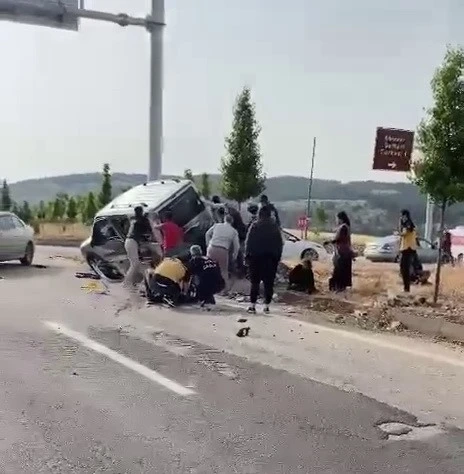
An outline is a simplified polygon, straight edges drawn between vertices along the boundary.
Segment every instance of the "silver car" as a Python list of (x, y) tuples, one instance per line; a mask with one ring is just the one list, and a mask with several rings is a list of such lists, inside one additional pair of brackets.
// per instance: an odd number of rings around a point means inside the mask
[[(364, 251), (364, 257), (368, 260), (374, 262), (397, 262), (399, 259), (399, 255), (400, 237), (397, 235), (390, 235), (376, 240), (367, 244)], [(421, 263), (436, 263), (438, 256), (438, 249), (436, 245), (423, 238), (417, 238), (417, 253)]]
[(0, 212), (0, 261), (8, 261), (19, 260), (22, 265), (27, 266), (31, 266), (34, 256), (34, 231), (32, 227), (24, 223), (19, 217), (12, 213), (8, 212)]

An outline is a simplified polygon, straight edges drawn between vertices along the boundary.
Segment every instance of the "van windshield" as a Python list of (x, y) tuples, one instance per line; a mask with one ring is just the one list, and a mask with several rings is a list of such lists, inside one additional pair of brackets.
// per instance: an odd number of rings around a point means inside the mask
[(105, 218), (102, 218), (95, 221), (92, 231), (92, 246), (101, 246), (106, 244), (109, 240), (113, 240), (119, 237), (114, 227), (109, 219)]

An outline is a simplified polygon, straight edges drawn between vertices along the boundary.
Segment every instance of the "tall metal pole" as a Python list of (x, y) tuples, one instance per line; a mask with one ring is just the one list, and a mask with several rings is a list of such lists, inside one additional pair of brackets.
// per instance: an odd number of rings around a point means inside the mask
[(311, 207), (312, 187), (313, 183), (314, 165), (315, 160), (316, 144), (316, 137), (314, 137), (313, 141), (312, 156), (311, 161), (310, 176), (308, 190), (307, 212), (307, 217), (310, 218)]
[(426, 240), (430, 241), (432, 240), (433, 228), (433, 217), (434, 205), (429, 195), (427, 195), (426, 210), (426, 217), (425, 222), (424, 237)]
[(30, 23), (30, 18), (35, 19), (34, 24), (46, 26), (51, 26), (43, 20), (55, 22), (55, 28), (60, 28), (65, 19), (82, 18), (109, 22), (117, 24), (123, 27), (130, 26), (143, 26), (149, 31), (151, 39), (150, 82), (149, 142), (149, 155), (148, 180), (154, 180), (160, 178), (161, 170), (163, 146), (162, 140), (163, 134), (163, 29), (165, 25), (165, 11), (164, 0), (152, 0), (152, 10), (151, 15), (144, 18), (130, 16), (124, 13), (115, 14), (94, 10), (84, 9), (84, 0), (77, 1), (75, 7), (59, 2), (43, 2), (35, 3), (30, 0), (0, 0), (0, 19)]
[(311, 205), (312, 189), (313, 181), (314, 167), (316, 147), (316, 138), (314, 136), (313, 143), (310, 172), (310, 176), (308, 188), (308, 198), (307, 202), (306, 221), (306, 225), (304, 233), (304, 238), (307, 239), (308, 235), (308, 231), (309, 221), (311, 217)]
[(152, 0), (152, 19), (158, 24), (153, 24), (150, 30), (151, 42), (150, 83), (150, 100), (149, 123), (149, 156), (148, 181), (156, 180), (160, 178), (162, 170), (163, 138), (163, 26), (158, 25), (165, 23), (165, 9), (164, 0)]

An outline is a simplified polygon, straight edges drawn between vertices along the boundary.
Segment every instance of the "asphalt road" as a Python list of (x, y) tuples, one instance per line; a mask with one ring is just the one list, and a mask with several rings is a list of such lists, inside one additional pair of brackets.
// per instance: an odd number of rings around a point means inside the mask
[[(0, 458), (0, 474), (41, 473), (319, 473), (462, 473), (464, 468), (464, 410), (463, 406), (464, 357), (460, 350), (424, 340), (376, 334), (296, 321), (275, 308), (273, 315), (249, 317), (250, 337), (235, 337), (244, 309), (222, 302), (217, 313), (201, 312), (194, 308), (179, 311), (145, 306), (144, 301), (129, 296), (116, 284), (104, 295), (80, 287), (88, 281), (76, 279), (74, 273), (82, 268), (73, 249), (39, 248), (36, 262), (48, 268), (23, 268), (15, 264), (0, 265)], [(399, 423), (401, 435), (387, 436), (385, 423)]]

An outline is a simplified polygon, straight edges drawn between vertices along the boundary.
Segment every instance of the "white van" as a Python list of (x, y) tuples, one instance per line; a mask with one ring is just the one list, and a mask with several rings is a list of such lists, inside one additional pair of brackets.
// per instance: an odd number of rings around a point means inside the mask
[(128, 269), (128, 261), (124, 246), (125, 239), (128, 231), (130, 218), (134, 215), (134, 210), (136, 206), (142, 205), (149, 217), (156, 213), (162, 217), (164, 212), (171, 211), (175, 222), (184, 229), (185, 243), (183, 247), (176, 250), (177, 254), (186, 252), (192, 243), (205, 247), (205, 233), (214, 222), (210, 211), (205, 205), (193, 183), (188, 180), (171, 179), (148, 182), (134, 187), (117, 197), (97, 213), (92, 228), (92, 235), (81, 244), (81, 253), (91, 268), (99, 274), (103, 272), (104, 276), (113, 280), (121, 280)]

